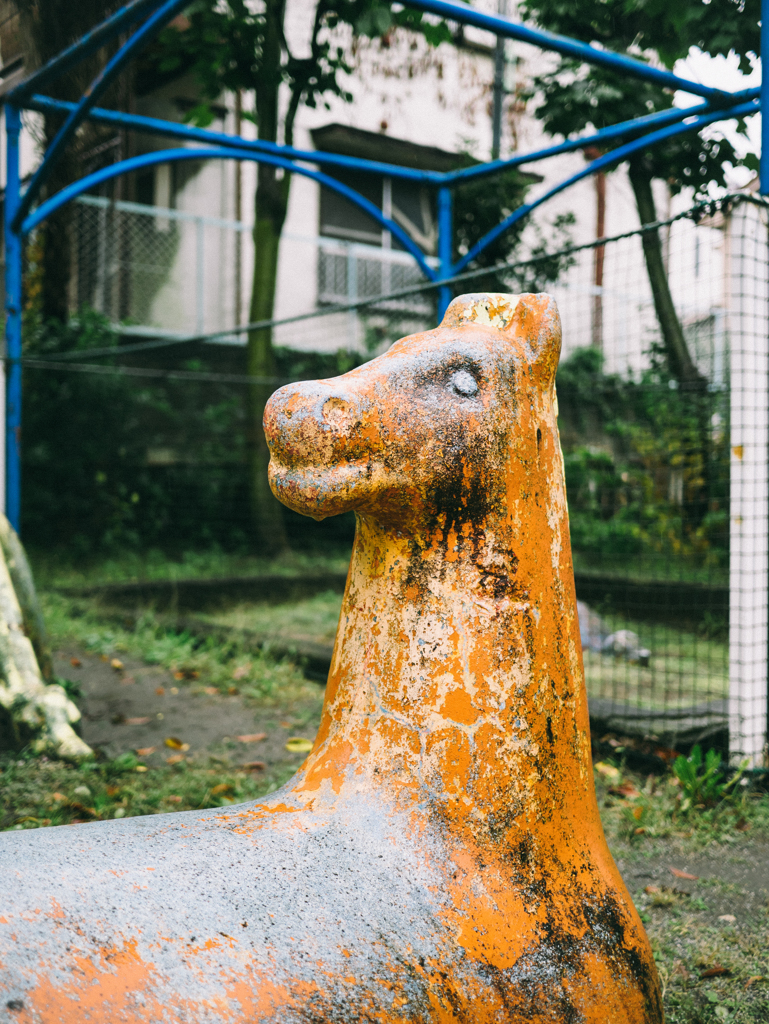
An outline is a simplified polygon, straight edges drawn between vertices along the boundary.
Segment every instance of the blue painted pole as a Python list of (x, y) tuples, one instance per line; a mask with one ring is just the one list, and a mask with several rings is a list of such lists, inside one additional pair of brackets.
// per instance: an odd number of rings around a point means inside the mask
[(769, 63), (769, 0), (761, 0), (761, 23), (760, 42), (762, 69), (762, 73), (760, 103), (762, 120), (761, 135), (760, 181), (760, 191), (762, 195), (769, 195), (769, 74), (764, 66)]
[(7, 104), (5, 110), (6, 134), (6, 150), (5, 232), (6, 384), (5, 437), (5, 513), (14, 529), (18, 532), (20, 524), (20, 449), (22, 378), (21, 360), (22, 344), (22, 241), (20, 232), (11, 226), (20, 201), (19, 146), (21, 119), (19, 107)]
[[(452, 252), (453, 230), (452, 204), (453, 196), (450, 187), (443, 186), (438, 191), (438, 209), (437, 213), (438, 229), (438, 253), (439, 263), (438, 280), (450, 278), (452, 274)], [(452, 299), (452, 290), (450, 285), (444, 285), (438, 289), (438, 322), (441, 321)]]

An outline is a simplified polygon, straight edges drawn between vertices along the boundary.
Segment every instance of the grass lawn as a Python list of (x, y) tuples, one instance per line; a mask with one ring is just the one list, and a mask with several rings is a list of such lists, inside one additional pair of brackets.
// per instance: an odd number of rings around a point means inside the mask
[(103, 556), (74, 560), (51, 552), (30, 550), (28, 554), (38, 588), (44, 589), (60, 586), (72, 586), (116, 582), (245, 576), (256, 576), (266, 574), (296, 575), (319, 571), (342, 572), (347, 570), (350, 555), (347, 549), (332, 549), (324, 554), (288, 551), (277, 558), (265, 559), (252, 554), (226, 552), (214, 549), (182, 552), (175, 558), (159, 550), (126, 550), (109, 557)]
[(658, 623), (633, 621), (614, 616), (605, 616), (609, 630), (631, 630), (638, 635), (641, 646), (652, 652), (647, 666), (633, 663), (589, 650), (583, 653), (588, 696), (608, 698), (646, 708), (668, 708), (691, 705), (727, 697), (729, 686), (729, 654), (728, 643), (679, 628), (673, 628)]

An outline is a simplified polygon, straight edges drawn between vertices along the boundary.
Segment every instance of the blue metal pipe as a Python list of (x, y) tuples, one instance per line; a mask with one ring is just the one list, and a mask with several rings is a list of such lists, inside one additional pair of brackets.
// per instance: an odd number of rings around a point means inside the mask
[[(600, 130), (591, 135), (573, 139), (539, 150), (447, 173), (443, 175), (443, 181), (455, 183), (500, 172), (510, 168), (542, 160), (553, 156), (594, 146), (601, 146), (610, 141), (685, 120), (692, 117), (707, 113), (714, 108), (705, 101), (686, 108), (673, 108), (623, 122)], [(760, 89), (755, 88), (734, 94), (736, 103), (748, 101), (759, 97)]]
[(761, 21), (760, 40), (762, 75), (760, 91), (762, 116), (761, 137), (760, 180), (760, 191), (763, 196), (769, 194), (769, 74), (764, 66), (765, 63), (769, 63), (769, 0), (761, 0)]
[(437, 15), (445, 19), (474, 26), (500, 36), (517, 39), (548, 50), (589, 63), (609, 68), (623, 74), (649, 81), (664, 88), (679, 89), (711, 99), (722, 104), (730, 102), (729, 94), (680, 77), (624, 55), (594, 47), (576, 40), (539, 29), (532, 29), (496, 14), (488, 14), (462, 3), (451, 2), (447, 0), (400, 0), (405, 6)]
[(459, 273), (473, 261), (486, 247), (518, 221), (552, 197), (580, 180), (621, 161), (636, 151), (689, 131), (698, 130), (716, 121), (748, 116), (755, 113), (760, 109), (757, 100), (751, 103), (739, 105), (729, 110), (713, 111), (697, 117), (695, 123), (672, 125), (630, 142), (594, 160), (573, 176), (557, 185), (532, 202), (521, 206), (497, 226), (486, 234), (453, 268), (453, 273)]
[(24, 102), (32, 93), (58, 77), (115, 37), (125, 28), (141, 18), (147, 11), (159, 5), (162, 0), (133, 0), (83, 36), (75, 43), (68, 47), (19, 84), (9, 93), (8, 101), (19, 106), (25, 106)]
[(220, 147), (216, 148), (185, 148), (157, 151), (128, 159), (102, 169), (66, 187), (42, 204), (22, 222), (21, 235), (25, 236), (39, 224), (62, 206), (84, 192), (117, 176), (161, 163), (207, 159), (238, 159), (270, 164), (307, 177), (342, 195), (358, 206), (396, 237), (415, 259), (428, 280), (436, 280), (436, 272), (427, 262), (421, 250), (405, 231), (394, 221), (384, 216), (374, 204), (341, 182), (321, 172), (300, 166), (286, 159), (268, 154)]
[[(453, 193), (449, 187), (443, 185), (438, 192), (438, 205), (437, 216), (439, 269), (438, 280), (452, 276), (453, 213), (452, 208)], [(440, 323), (452, 299), (452, 290), (450, 285), (444, 285), (438, 291), (438, 322)]]
[(52, 141), (21, 200), (13, 225), (17, 228), (30, 209), (32, 203), (50, 174), (54, 162), (88, 112), (122, 68), (140, 48), (148, 43), (178, 11), (188, 5), (189, 0), (166, 0), (144, 23), (117, 52), (97, 76)]
[[(145, 133), (269, 153), (296, 160), (305, 160), (319, 165), (336, 166), (435, 185), (456, 182), (497, 173), (510, 168), (595, 145), (600, 145), (617, 138), (673, 123), (707, 112), (712, 108), (705, 102), (686, 108), (673, 108), (610, 126), (595, 133), (532, 152), (451, 172), (419, 171), (394, 165), (319, 151), (305, 151), (261, 140), (248, 140), (241, 137), (148, 117), (99, 108), (92, 109), (87, 116), (95, 121)], [(70, 112), (76, 104), (35, 94), (25, 106), (41, 112), (51, 111)], [(756, 88), (735, 94), (735, 102), (752, 99), (759, 95), (760, 89)]]
[(5, 513), (14, 529), (18, 532), (20, 524), (20, 451), (22, 368), (21, 364), (22, 290), (22, 240), (20, 234), (12, 228), (11, 223), (20, 198), (19, 157), (19, 138), (21, 127), (20, 109), (16, 106), (8, 104), (5, 111), (6, 133), (5, 248), (6, 373), (5, 444)]
[[(95, 108), (88, 112), (87, 117), (92, 120), (146, 133), (217, 145), (268, 153), (294, 160), (305, 160), (319, 165), (338, 166), (368, 173), (376, 173), (402, 179), (436, 184), (444, 180), (444, 175), (438, 172), (417, 170), (384, 163), (319, 151), (306, 151), (262, 140), (253, 140), (155, 118), (99, 108)], [(25, 106), (41, 112), (52, 111), (68, 112), (75, 109), (75, 103), (58, 100), (46, 96), (34, 95)]]

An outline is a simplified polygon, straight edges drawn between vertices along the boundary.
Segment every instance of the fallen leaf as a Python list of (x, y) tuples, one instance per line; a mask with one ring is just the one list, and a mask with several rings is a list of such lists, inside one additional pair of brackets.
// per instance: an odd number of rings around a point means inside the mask
[(174, 765), (186, 761), (185, 755), (181, 754), (172, 755), (165, 760), (168, 765)]
[(100, 660), (102, 660), (103, 662), (107, 662), (110, 660), (109, 659), (106, 655), (102, 654), (101, 656), (100, 654)]
[(658, 886), (653, 884), (649, 884), (644, 888), (644, 892), (651, 895), (662, 893), (662, 889)]
[(734, 827), (736, 831), (745, 832), (749, 830), (751, 826), (750, 822), (743, 818), (740, 818)]
[(135, 677), (130, 675), (125, 675), (121, 680), (121, 685), (130, 685), (135, 683)]
[(218, 688), (214, 686), (209, 686), (204, 688), (204, 692), (208, 695), (216, 695), (220, 692)]
[(243, 764), (242, 766), (244, 769), (256, 771), (264, 770), (266, 767), (266, 763), (262, 761), (253, 761)]
[(135, 769), (136, 772), (143, 773), (148, 771), (147, 767), (143, 765), (137, 765)]
[(635, 819), (639, 821), (643, 815), (644, 808), (641, 806), (637, 806), (633, 809), (632, 814)]
[(628, 782), (618, 786), (610, 786), (607, 792), (612, 795), (628, 798), (634, 798), (640, 796), (639, 792), (633, 784)]
[(681, 879), (692, 880), (698, 880), (699, 876), (681, 870), (673, 867), (668, 868), (672, 874), (676, 877)]
[(232, 790), (233, 786), (229, 783), (221, 783), (214, 786), (211, 790), (211, 794), (216, 795), (227, 792)]
[(155, 752), (155, 746), (149, 746), (151, 747), (137, 748), (135, 749), (135, 753), (140, 757), (148, 756)]
[(177, 750), (185, 751), (189, 750), (189, 744), (184, 742), (176, 737), (170, 736), (165, 738), (164, 742), (166, 746), (172, 749)]
[(70, 664), (74, 667), (77, 668), (81, 667), (82, 663), (80, 659), (76, 657), (72, 657), (70, 660)]
[(63, 801), (67, 799), (65, 795), (59, 792), (54, 792), (50, 798), (56, 801)]
[(106, 789), (106, 793), (108, 797), (113, 797), (119, 794), (120, 790), (120, 787), (115, 785), (109, 785)]
[(719, 965), (716, 965), (707, 969), (700, 973), (700, 978), (703, 979), (722, 976), (727, 976), (731, 974), (730, 970)]
[(605, 762), (597, 762), (594, 766), (595, 770), (602, 776), (616, 785), (621, 784), (621, 772), (615, 767)]
[(681, 756), (679, 752), (673, 749), (661, 747), (655, 747), (654, 754), (661, 759), (668, 763), (674, 761), (679, 756)]
[(124, 719), (122, 724), (129, 725), (144, 725), (148, 724), (150, 720), (150, 716), (144, 716), (138, 717), (128, 718)]
[(645, 833), (646, 831), (645, 827), (638, 827), (634, 829), (634, 834), (636, 835), (640, 835)]
[(756, 975), (750, 977), (746, 983), (745, 988), (749, 988), (752, 984), (764, 981), (766, 980), (764, 976)]
[(313, 746), (313, 741), (305, 738), (293, 737), (288, 740), (284, 748), (290, 752), (307, 752), (311, 750)]
[(258, 733), (240, 735), (236, 737), (239, 742), (244, 743), (252, 743), (261, 741), (266, 738), (267, 734), (263, 732)]
[(730, 924), (736, 923), (736, 916), (730, 914), (719, 915), (718, 920)]
[(173, 674), (175, 679), (179, 680), (186, 679), (194, 680), (199, 678), (199, 673), (197, 670), (187, 669), (182, 669), (174, 672)]
[(165, 798), (168, 802), (177, 803), (182, 802), (182, 797), (178, 795), (174, 794), (170, 794)]
[(156, 695), (161, 696), (165, 695), (165, 688), (161, 686), (157, 687), (155, 691)]
[(240, 666), (233, 671), (232, 676), (233, 679), (238, 680), (242, 679), (247, 676), (252, 667), (252, 663), (248, 662), (246, 665)]
[(176, 687), (171, 687), (170, 692), (172, 695), (176, 695), (179, 693), (179, 689)]
[(110, 666), (116, 671), (122, 671), (124, 668), (124, 664), (118, 658), (113, 658), (110, 662)]
[(236, 695), (240, 692), (238, 688), (234, 686), (230, 686), (227, 691), (229, 695)]
[(86, 806), (77, 801), (71, 801), (68, 805), (68, 807), (80, 813), (85, 814), (92, 818), (101, 818), (95, 808)]

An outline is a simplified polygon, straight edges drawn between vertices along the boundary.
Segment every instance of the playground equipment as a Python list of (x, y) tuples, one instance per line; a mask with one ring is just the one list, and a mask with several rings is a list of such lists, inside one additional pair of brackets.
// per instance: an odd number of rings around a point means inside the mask
[(319, 733), (308, 759), (290, 783), (258, 804), (4, 835), (0, 844), (5, 887), (0, 932), (0, 991), (31, 1018), (50, 1022), (249, 1021), (438, 1021), (663, 1024), (660, 990), (650, 945), (604, 840), (592, 780), (588, 721), (554, 389), (561, 323), (548, 295), (486, 295), (455, 298), (438, 328), (400, 340), (385, 355), (339, 378), (286, 386), (271, 396), (265, 416), (274, 493), (299, 512), (319, 518), (354, 509), (358, 527)]

